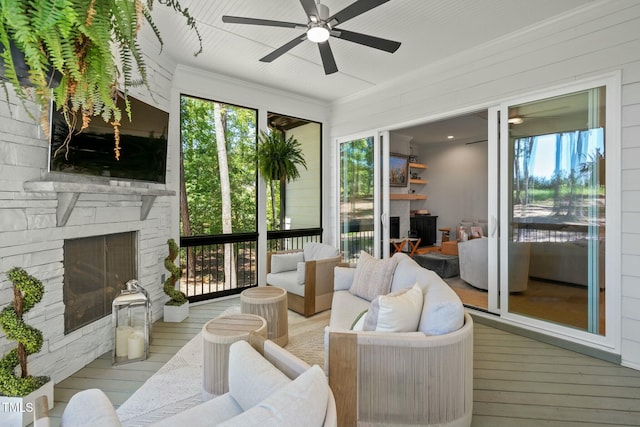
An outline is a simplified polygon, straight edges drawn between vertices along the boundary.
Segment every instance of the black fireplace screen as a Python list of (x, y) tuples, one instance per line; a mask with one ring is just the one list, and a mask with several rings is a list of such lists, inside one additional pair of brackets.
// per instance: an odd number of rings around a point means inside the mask
[(63, 295), (65, 306), (64, 320), (65, 324), (65, 334), (69, 333), (95, 321), (111, 314), (112, 301), (125, 287), (125, 283), (129, 280), (137, 277), (136, 270), (136, 232), (128, 232), (84, 238), (65, 240), (64, 245), (64, 280)]

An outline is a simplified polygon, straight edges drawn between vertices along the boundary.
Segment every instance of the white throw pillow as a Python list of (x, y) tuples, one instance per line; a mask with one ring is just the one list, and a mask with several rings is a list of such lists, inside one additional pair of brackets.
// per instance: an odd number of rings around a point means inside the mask
[(304, 255), (304, 260), (308, 261), (311, 260), (317, 260), (327, 258), (337, 257), (340, 253), (339, 249), (333, 246), (327, 244), (314, 242), (310, 242), (305, 244), (303, 249)]
[(355, 268), (347, 267), (334, 267), (334, 291), (345, 290), (349, 290), (354, 280)]
[(304, 262), (298, 262), (297, 265), (297, 283), (304, 286), (305, 282), (306, 268), (306, 263)]
[(349, 290), (352, 294), (371, 301), (379, 295), (383, 295), (389, 293), (394, 272), (397, 265), (397, 259), (393, 257), (386, 259), (377, 259), (362, 250), (355, 270), (353, 282)]
[(424, 299), (421, 287), (416, 283), (413, 287), (391, 294), (378, 296), (372, 303), (365, 319), (363, 330), (368, 331), (403, 332), (412, 332), (417, 331)]
[(61, 421), (61, 426), (72, 426), (118, 427), (121, 426), (118, 416), (109, 398), (99, 389), (89, 389), (79, 392), (72, 396), (63, 413)]
[(294, 253), (274, 254), (271, 257), (271, 266), (270, 273), (278, 273), (288, 271), (296, 271), (298, 262), (304, 262), (304, 256), (303, 252), (292, 252)]
[(288, 377), (269, 362), (249, 344), (245, 341), (239, 341), (232, 344), (230, 348), (229, 361), (229, 393), (244, 411), (248, 410), (291, 381)]
[(362, 331), (364, 327), (364, 324), (368, 310), (365, 310), (358, 314), (358, 315), (354, 320), (352, 324), (350, 329), (354, 331)]
[(290, 383), (281, 388), (251, 409), (217, 426), (224, 427), (321, 427), (324, 422), (327, 406), (329, 389), (325, 375), (320, 366), (314, 365)]
[[(460, 299), (454, 291), (444, 283), (438, 283), (428, 287), (425, 297), (420, 320), (418, 330), (428, 335), (443, 335), (460, 329), (464, 323), (464, 307)], [(436, 276), (435, 272), (429, 272)]]

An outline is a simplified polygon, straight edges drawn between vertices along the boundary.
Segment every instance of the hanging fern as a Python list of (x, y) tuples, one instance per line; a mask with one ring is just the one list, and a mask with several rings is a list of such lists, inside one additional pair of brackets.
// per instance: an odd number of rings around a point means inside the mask
[(179, 248), (174, 239), (169, 239), (167, 242), (169, 251), (169, 255), (165, 258), (164, 263), (165, 268), (169, 271), (170, 275), (165, 281), (164, 286), (164, 291), (171, 299), (165, 304), (178, 306), (184, 304), (187, 300), (186, 295), (182, 292), (175, 289), (175, 283), (179, 280), (182, 275), (181, 269), (175, 265), (175, 260), (179, 254)]
[[(148, 23), (162, 47), (163, 42), (160, 33), (151, 16), (152, 0), (0, 0), (0, 57), (4, 66), (4, 77), (0, 79), (7, 95), (7, 82), (13, 86), (17, 95), (24, 101), (31, 96), (41, 109), (41, 123), (46, 135), (50, 134), (48, 127), (49, 107), (53, 99), (65, 118), (70, 130), (67, 145), (73, 132), (83, 130), (96, 115), (114, 127), (116, 154), (118, 158), (118, 130), (123, 113), (116, 104), (116, 98), (121, 93), (125, 101), (125, 112), (131, 121), (128, 93), (130, 87), (142, 84), (149, 88), (145, 63), (141, 49), (137, 41), (138, 32), (143, 22)], [(200, 45), (196, 55), (202, 51), (202, 40), (193, 17), (177, 0), (156, 0), (162, 5), (171, 8), (185, 18), (187, 26), (195, 32)], [(14, 61), (10, 49), (12, 45), (22, 52), (29, 71), (28, 79), (34, 90), (29, 91), (20, 85), (24, 81), (16, 74)], [(56, 74), (60, 81), (52, 92), (50, 88)], [(112, 53), (112, 44), (116, 46), (117, 56)], [(64, 143), (61, 149), (67, 150), (68, 146)], [(140, 78), (133, 78), (136, 70)]]
[[(18, 341), (17, 348), (10, 350), (0, 361), (0, 395), (9, 396), (25, 396), (44, 385), (50, 378), (45, 376), (29, 376), (27, 370), (27, 356), (39, 352), (43, 343), (43, 337), (42, 332), (24, 323), (23, 315), (42, 299), (44, 292), (43, 284), (24, 270), (16, 267), (6, 273), (13, 283), (14, 291), (14, 301), (0, 312), (0, 326), (5, 333), (8, 339)], [(20, 365), (21, 376), (16, 375), (16, 369)]]

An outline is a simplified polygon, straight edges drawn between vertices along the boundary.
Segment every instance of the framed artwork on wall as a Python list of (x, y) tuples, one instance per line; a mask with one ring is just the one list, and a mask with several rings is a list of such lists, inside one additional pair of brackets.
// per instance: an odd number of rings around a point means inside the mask
[(406, 187), (408, 182), (409, 168), (409, 156), (400, 154), (390, 153), (389, 158), (389, 185), (395, 187)]

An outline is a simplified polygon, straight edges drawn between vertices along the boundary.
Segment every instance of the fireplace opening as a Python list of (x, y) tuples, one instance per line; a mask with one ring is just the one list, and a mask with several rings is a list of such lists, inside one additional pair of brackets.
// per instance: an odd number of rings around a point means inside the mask
[(137, 277), (136, 266), (136, 232), (131, 232), (65, 240), (63, 248), (64, 252), (64, 272), (63, 295), (65, 310), (64, 314), (65, 334), (69, 333), (102, 318), (111, 314), (113, 300), (125, 287), (125, 283), (129, 280)]

